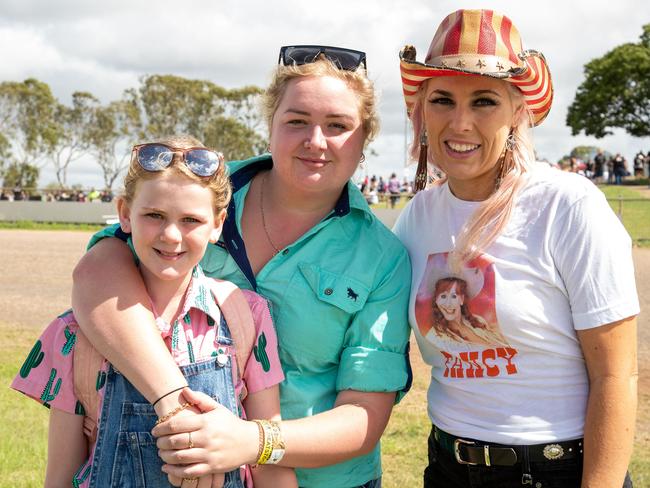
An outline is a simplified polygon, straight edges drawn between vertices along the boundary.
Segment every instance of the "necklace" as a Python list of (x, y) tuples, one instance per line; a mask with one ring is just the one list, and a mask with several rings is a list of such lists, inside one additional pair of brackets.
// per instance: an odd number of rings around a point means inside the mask
[(274, 250), (274, 255), (278, 254), (280, 251), (271, 238), (270, 234), (267, 227), (266, 222), (264, 208), (264, 189), (266, 181), (266, 177), (268, 173), (265, 173), (262, 178), (260, 190), (260, 206), (263, 228), (267, 239), (271, 246)]

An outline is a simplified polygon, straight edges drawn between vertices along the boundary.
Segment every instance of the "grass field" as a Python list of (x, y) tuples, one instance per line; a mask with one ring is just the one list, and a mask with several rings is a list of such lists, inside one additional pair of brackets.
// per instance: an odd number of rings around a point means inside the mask
[(44, 222), (22, 221), (10, 222), (0, 221), (0, 229), (10, 229), (33, 230), (58, 230), (86, 231), (96, 232), (104, 227), (100, 225), (90, 224), (78, 224), (54, 222)]
[[(639, 245), (646, 247), (650, 246), (650, 197), (650, 192), (647, 190), (643, 191), (633, 186), (602, 186), (601, 189), (609, 200), (610, 205), (615, 212), (620, 215), (625, 226), (634, 241)], [(625, 201), (625, 199), (642, 199), (645, 201)], [(622, 200), (617, 201), (618, 197)]]

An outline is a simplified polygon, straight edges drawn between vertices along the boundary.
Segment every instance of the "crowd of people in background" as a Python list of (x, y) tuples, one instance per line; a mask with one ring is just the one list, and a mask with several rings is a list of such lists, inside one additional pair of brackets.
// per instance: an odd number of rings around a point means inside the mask
[(413, 182), (404, 177), (401, 182), (395, 173), (392, 173), (388, 181), (381, 176), (372, 175), (371, 177), (366, 176), (358, 186), (360, 190), (365, 197), (367, 202), (371, 205), (376, 204), (387, 199), (391, 208), (394, 208), (402, 195), (411, 195), (413, 190)]
[(574, 172), (582, 175), (590, 179), (597, 184), (610, 184), (621, 185), (625, 177), (648, 177), (650, 174), (650, 150), (645, 155), (642, 150), (635, 154), (631, 167), (626, 158), (619, 153), (607, 155), (603, 150), (599, 150), (590, 160), (583, 161), (578, 158), (574, 157), (559, 163), (559, 168), (565, 171)]
[[(635, 156), (631, 165), (621, 153), (611, 154), (599, 150), (593, 157), (585, 161), (575, 157), (565, 159), (555, 164), (547, 163), (563, 171), (578, 173), (588, 178), (597, 184), (611, 184), (620, 185), (626, 177), (645, 178), (650, 177), (650, 150), (646, 153), (639, 151)], [(373, 205), (385, 202), (394, 209), (402, 196), (408, 197), (412, 196), (413, 188), (413, 181), (405, 177), (400, 181), (395, 172), (387, 179), (382, 176), (367, 176), (357, 185), (366, 198), (368, 204)]]
[(93, 203), (104, 202), (111, 202), (114, 196), (110, 190), (104, 190), (100, 191), (93, 188), (89, 190), (67, 190), (63, 189), (53, 190), (41, 190), (29, 192), (20, 187), (15, 187), (11, 189), (4, 188), (0, 189), (0, 200), (7, 201), (25, 201), (29, 200), (33, 201), (60, 202), (89, 202)]

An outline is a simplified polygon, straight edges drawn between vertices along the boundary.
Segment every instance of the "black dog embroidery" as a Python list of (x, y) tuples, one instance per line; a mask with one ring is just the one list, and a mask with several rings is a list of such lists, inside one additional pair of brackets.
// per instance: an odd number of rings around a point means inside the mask
[(348, 286), (347, 291), (347, 297), (355, 301), (357, 301), (357, 299), (359, 295), (350, 288)]

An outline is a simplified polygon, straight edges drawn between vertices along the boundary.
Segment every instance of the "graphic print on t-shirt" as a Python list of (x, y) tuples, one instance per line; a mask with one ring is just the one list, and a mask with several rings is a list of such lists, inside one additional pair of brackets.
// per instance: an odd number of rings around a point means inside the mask
[(515, 358), (517, 350), (511, 347), (504, 336), (497, 320), (495, 304), (495, 276), (493, 264), (486, 256), (480, 255), (453, 272), (450, 268), (447, 252), (429, 255), (424, 273), (417, 292), (415, 304), (415, 316), (419, 332), (426, 340), (440, 350), (445, 362), (444, 377), (459, 378), (468, 378), (491, 377), (517, 373)]

